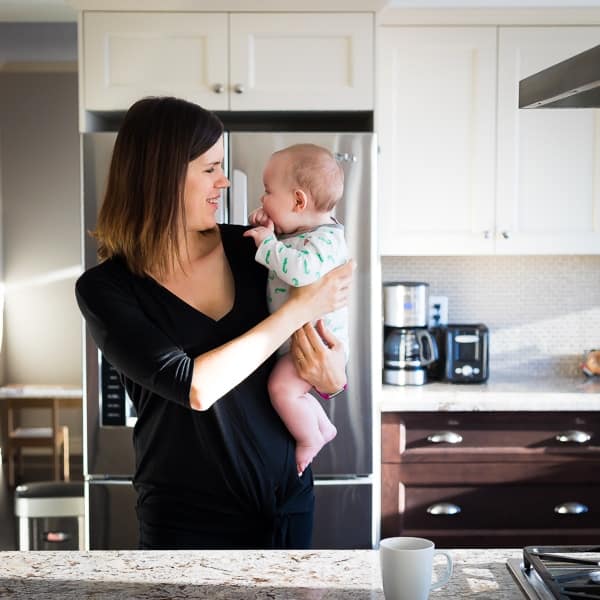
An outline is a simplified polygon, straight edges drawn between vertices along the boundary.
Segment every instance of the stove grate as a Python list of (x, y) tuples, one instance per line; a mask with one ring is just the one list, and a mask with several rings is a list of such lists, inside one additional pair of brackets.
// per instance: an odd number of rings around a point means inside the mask
[(600, 550), (600, 546), (569, 546), (537, 547), (529, 546), (524, 549), (523, 556), (524, 569), (527, 574), (534, 570), (557, 600), (576, 600), (580, 599), (593, 600), (600, 600)]

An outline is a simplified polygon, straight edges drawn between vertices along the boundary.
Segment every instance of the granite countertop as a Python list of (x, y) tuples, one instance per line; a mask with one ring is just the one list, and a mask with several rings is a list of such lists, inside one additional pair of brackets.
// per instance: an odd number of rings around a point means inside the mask
[[(151, 599), (171, 600), (193, 598), (216, 600), (267, 599), (300, 600), (383, 600), (378, 551), (370, 550), (323, 550), (319, 551), (105, 551), (83, 552), (0, 552), (0, 597), (13, 599), (78, 600), (91, 597), (96, 600)], [(521, 550), (461, 550), (449, 550), (454, 560), (454, 574), (446, 586), (431, 593), (430, 600), (461, 600), (471, 598), (479, 600), (524, 600), (506, 567), (506, 559), (520, 557)], [(442, 557), (434, 563), (442, 570), (446, 562)]]
[(484, 384), (457, 384), (437, 382), (428, 383), (422, 386), (403, 386), (383, 385), (380, 403), (381, 412), (400, 411), (548, 411), (600, 410), (600, 377), (587, 378), (583, 375), (571, 378), (525, 377), (512, 374), (508, 376), (495, 375)]

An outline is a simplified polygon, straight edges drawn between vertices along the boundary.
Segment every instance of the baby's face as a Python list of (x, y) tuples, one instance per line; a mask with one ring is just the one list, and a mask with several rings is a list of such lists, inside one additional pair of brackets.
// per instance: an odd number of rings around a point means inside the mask
[(263, 208), (274, 224), (276, 233), (290, 233), (296, 230), (298, 225), (294, 209), (296, 202), (293, 185), (289, 175), (290, 159), (285, 154), (272, 156), (266, 166), (263, 173), (264, 192), (261, 200)]

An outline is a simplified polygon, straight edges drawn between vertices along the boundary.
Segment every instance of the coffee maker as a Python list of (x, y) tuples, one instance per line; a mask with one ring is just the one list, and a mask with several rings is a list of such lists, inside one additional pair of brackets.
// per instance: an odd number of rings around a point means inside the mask
[(437, 360), (437, 344), (427, 329), (429, 304), (428, 296), (429, 284), (420, 282), (390, 282), (384, 284), (383, 292), (384, 306), (384, 365), (383, 382), (395, 385), (422, 385), (427, 382), (427, 366)]

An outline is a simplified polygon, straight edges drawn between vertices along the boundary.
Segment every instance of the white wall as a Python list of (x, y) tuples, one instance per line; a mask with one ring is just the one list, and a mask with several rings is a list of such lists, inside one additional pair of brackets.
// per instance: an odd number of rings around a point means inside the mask
[[(81, 319), (74, 297), (74, 280), (81, 268), (80, 231), (80, 172), (77, 95), (77, 73), (0, 73), (0, 157), (2, 211), (2, 250), (5, 287), (4, 336), (1, 356), (4, 369), (2, 383), (82, 385)], [(78, 452), (82, 433), (81, 411), (62, 411), (61, 421), (69, 426), (73, 440), (73, 451)], [(25, 417), (27, 425), (47, 424), (47, 416), (31, 410)]]
[(77, 62), (77, 23), (0, 23), (0, 63), (29, 62)]
[(4, 356), (5, 360), (5, 383), (81, 383), (80, 321), (72, 290), (73, 276), (67, 281), (44, 282), (47, 278), (60, 277), (64, 269), (77, 269), (81, 263), (80, 244), (79, 136), (77, 128), (77, 78), (75, 73), (5, 73), (0, 76), (0, 117), (2, 172), (4, 278), (6, 287)]

